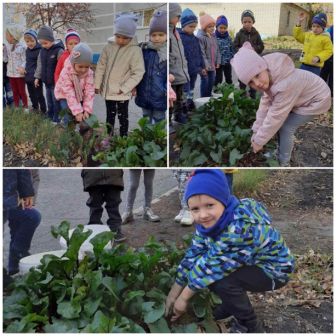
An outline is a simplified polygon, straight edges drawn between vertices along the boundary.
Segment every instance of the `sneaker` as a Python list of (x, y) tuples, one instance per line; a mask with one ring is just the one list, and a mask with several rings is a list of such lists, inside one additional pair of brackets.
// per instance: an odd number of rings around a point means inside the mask
[(193, 223), (193, 219), (191, 215), (190, 211), (185, 209), (183, 213), (183, 215), (181, 219), (180, 224), (183, 226), (191, 226)]
[(127, 239), (125, 235), (119, 230), (118, 232), (117, 230), (115, 237), (114, 236), (114, 241), (117, 243), (124, 241)]
[(146, 220), (153, 222), (158, 222), (160, 221), (160, 217), (159, 216), (154, 214), (151, 208), (147, 207), (145, 207), (144, 210), (143, 218)]
[(126, 211), (122, 216), (122, 224), (126, 224), (130, 222), (134, 221), (134, 219), (133, 212), (131, 211)]
[(174, 221), (180, 223), (182, 218), (183, 218), (184, 210), (185, 209), (181, 209), (179, 213), (174, 219)]
[(232, 319), (231, 325), (229, 329), (229, 333), (247, 333), (249, 331), (248, 328), (239, 323), (236, 319)]
[(24, 113), (29, 114), (27, 113), (31, 113), (30, 112), (29, 108), (24, 108)]

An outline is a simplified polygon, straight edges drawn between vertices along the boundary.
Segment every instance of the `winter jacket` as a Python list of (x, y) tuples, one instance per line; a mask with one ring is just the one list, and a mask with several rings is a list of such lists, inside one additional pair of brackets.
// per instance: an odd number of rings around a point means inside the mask
[(176, 77), (172, 83), (173, 86), (177, 85), (181, 85), (186, 83), (190, 80), (188, 72), (188, 66), (184, 51), (184, 49), (181, 38), (177, 30), (173, 25), (169, 25), (169, 73)]
[(41, 81), (49, 86), (55, 85), (54, 78), (54, 74), (56, 67), (58, 59), (60, 58), (64, 51), (64, 46), (62, 41), (57, 41), (48, 49), (42, 47), (39, 55), (37, 64), (37, 68), (35, 72), (35, 78), (43, 80)]
[(18, 199), (28, 197), (34, 196), (34, 192), (32, 180), (31, 171), (27, 169), (4, 169), (3, 172), (3, 209), (8, 210), (14, 208), (18, 206)]
[(293, 62), (289, 56), (281, 53), (273, 53), (262, 57), (265, 59), (271, 79), (271, 83), (269, 89), (263, 94), (252, 129), (254, 133), (253, 140), (260, 145), (265, 145), (276, 133), (284, 123), (290, 112), (296, 113), (302, 115), (318, 115), (327, 112), (331, 105), (331, 93), (327, 84), (318, 76), (308, 71), (296, 69)]
[(70, 55), (70, 52), (67, 50), (65, 50), (60, 57), (57, 62), (56, 68), (54, 74), (54, 80), (56, 84), (58, 80), (62, 70), (64, 66), (65, 61), (67, 60)]
[(250, 42), (255, 51), (259, 54), (261, 54), (264, 49), (264, 45), (260, 35), (257, 30), (253, 27), (252, 26), (251, 32), (246, 31), (243, 27), (236, 35), (234, 41), (234, 46), (237, 52), (242, 46), (246, 41)]
[[(333, 53), (333, 46), (330, 38), (328, 34), (321, 34), (317, 35), (311, 32), (304, 32), (301, 27), (294, 26), (293, 31), (293, 36), (298, 42), (303, 43), (303, 51), (300, 58), (300, 61), (305, 64), (314, 66), (319, 67), (323, 67), (325, 61), (330, 58)], [(312, 63), (312, 59), (317, 56), (320, 60), (317, 64)]]
[(167, 61), (159, 62), (159, 56), (157, 51), (150, 48), (145, 42), (140, 46), (142, 47), (143, 57), (145, 65), (145, 73), (141, 81), (137, 87), (137, 94), (135, 99), (135, 103), (139, 106), (146, 109), (154, 111), (167, 111)]
[[(87, 73), (84, 77), (78, 77), (74, 68), (69, 59), (65, 63), (60, 75), (59, 79), (56, 84), (54, 93), (57, 100), (66, 99), (69, 108), (74, 116), (81, 113), (86, 112), (92, 114), (93, 110), (93, 103), (95, 94), (94, 89), (94, 76), (93, 72), (90, 68)], [(76, 77), (79, 78), (79, 82), (81, 90), (83, 97), (83, 102), (77, 100), (74, 81)]]
[(20, 67), (24, 69), (26, 64), (26, 49), (25, 45), (21, 42), (18, 42), (15, 46), (13, 51), (12, 49), (13, 45), (5, 45), (7, 50), (8, 58), (7, 71), (7, 75), (8, 77), (17, 78), (24, 78), (24, 75), (21, 75), (18, 70)]
[[(101, 94), (105, 100), (111, 100), (118, 101), (129, 100), (132, 96), (131, 92), (140, 82), (145, 72), (144, 63), (141, 49), (138, 45), (136, 37), (135, 37), (125, 46), (121, 47), (116, 44), (113, 38), (109, 39), (107, 44), (103, 49), (98, 62), (95, 73), (95, 89), (101, 89)], [(122, 94), (118, 94), (121, 90)]]
[(230, 36), (228, 35), (227, 37), (223, 38), (218, 38), (217, 36), (217, 42), (221, 58), (220, 64), (222, 65), (229, 64), (235, 53), (232, 40)]
[(185, 57), (187, 61), (188, 66), (188, 70), (189, 76), (195, 75), (200, 73), (202, 69), (205, 69), (205, 65), (200, 45), (199, 39), (193, 34), (189, 34), (185, 33), (182, 29), (178, 29), (183, 45)]
[(219, 236), (214, 239), (204, 236), (197, 230), (194, 236), (191, 244), (178, 268), (176, 282), (182, 286), (186, 286), (195, 291), (206, 287), (217, 281), (221, 280), (235, 271), (244, 266), (256, 266), (261, 268), (269, 278), (284, 282), (288, 281), (294, 269), (294, 258), (279, 232), (271, 226), (271, 218), (264, 206), (253, 199), (242, 199), (239, 206), (234, 210), (234, 216), (233, 220), (226, 229), (221, 232)]
[(203, 57), (205, 64), (206, 69), (209, 71), (215, 71), (216, 69), (216, 65), (219, 65), (221, 60), (221, 56), (219, 50), (218, 43), (217, 45), (217, 40), (214, 34), (210, 37), (202, 30), (199, 30), (197, 33), (198, 40), (199, 39)]
[(28, 83), (33, 83), (35, 79), (34, 75), (37, 67), (37, 62), (39, 54), (41, 50), (41, 46), (38, 42), (33, 49), (26, 48), (26, 64), (25, 68), (26, 72), (25, 77), (25, 81)]
[(91, 187), (100, 186), (112, 186), (120, 188), (120, 190), (124, 190), (123, 175), (123, 169), (83, 169), (81, 174), (83, 181), (84, 191), (88, 192)]

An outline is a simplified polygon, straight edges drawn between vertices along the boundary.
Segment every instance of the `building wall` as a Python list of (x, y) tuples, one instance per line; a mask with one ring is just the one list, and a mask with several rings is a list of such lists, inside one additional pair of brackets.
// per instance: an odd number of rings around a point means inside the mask
[[(304, 12), (308, 15), (309, 14), (307, 11), (300, 7), (289, 3), (284, 3), (280, 5), (282, 6), (281, 7), (279, 25), (279, 36), (290, 35), (292, 35), (292, 32), (293, 28), (296, 24), (298, 15), (302, 12)], [(308, 19), (307, 17), (305, 22), (302, 26), (306, 30), (308, 29), (307, 24), (308, 26)]]
[(18, 5), (14, 3), (5, 3), (1, 6), (3, 6), (3, 41), (5, 41), (5, 38), (6, 26), (12, 24), (17, 24), (21, 25), (25, 28), (26, 22), (25, 17), (21, 14), (17, 12), (17, 7)]

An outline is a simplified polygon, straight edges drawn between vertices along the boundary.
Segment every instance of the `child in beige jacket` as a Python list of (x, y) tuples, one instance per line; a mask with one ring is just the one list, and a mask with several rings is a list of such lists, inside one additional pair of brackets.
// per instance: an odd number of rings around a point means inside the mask
[(108, 40), (107, 44), (103, 49), (97, 65), (95, 77), (95, 93), (103, 96), (106, 102), (107, 116), (106, 121), (108, 125), (108, 130), (110, 134), (114, 134), (114, 126), (116, 114), (118, 114), (121, 136), (127, 136), (128, 132), (128, 103), (132, 96), (134, 89), (141, 80), (145, 72), (144, 63), (141, 49), (138, 45), (137, 38), (135, 37), (136, 27), (136, 17), (130, 14), (125, 13), (116, 18), (114, 29), (114, 37)]

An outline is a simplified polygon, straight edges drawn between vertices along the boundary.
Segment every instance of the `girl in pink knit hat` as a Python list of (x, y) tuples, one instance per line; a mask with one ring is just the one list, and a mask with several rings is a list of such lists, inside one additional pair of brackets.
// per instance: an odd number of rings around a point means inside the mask
[(210, 97), (212, 94), (212, 90), (215, 82), (216, 70), (219, 67), (221, 59), (220, 53), (216, 38), (214, 34), (215, 26), (215, 20), (209, 15), (201, 11), (199, 21), (202, 29), (198, 31), (197, 36), (199, 39), (206, 70), (207, 71), (206, 75), (201, 74), (201, 97)]
[(278, 139), (279, 143), (278, 152), (278, 159), (281, 166), (290, 166), (290, 159), (294, 144), (294, 134), (298, 127), (310, 121), (319, 114), (326, 113), (329, 109), (331, 105), (331, 93), (329, 88), (325, 82), (318, 76), (310, 72), (294, 68), (294, 64), (290, 57), (285, 54), (279, 53), (274, 53), (261, 57), (254, 50), (249, 42), (245, 42), (243, 46), (235, 55), (231, 62), (233, 68), (241, 82), (263, 93), (256, 116), (256, 120), (252, 127), (253, 134), (251, 140), (252, 146), (255, 153), (261, 151), (264, 145), (268, 143), (273, 136), (278, 132)]

